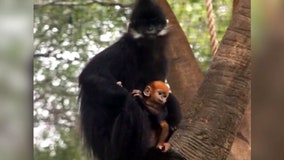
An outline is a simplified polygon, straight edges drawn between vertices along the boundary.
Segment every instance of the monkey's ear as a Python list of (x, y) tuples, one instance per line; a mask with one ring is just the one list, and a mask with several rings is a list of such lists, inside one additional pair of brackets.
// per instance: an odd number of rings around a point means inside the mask
[(148, 84), (148, 87), (147, 85), (143, 92), (144, 96), (149, 97), (151, 94), (151, 88)]

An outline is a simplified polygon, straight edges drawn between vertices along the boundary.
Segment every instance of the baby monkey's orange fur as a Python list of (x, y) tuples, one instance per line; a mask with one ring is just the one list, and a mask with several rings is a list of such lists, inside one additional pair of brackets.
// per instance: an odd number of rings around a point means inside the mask
[[(157, 116), (163, 112), (164, 112), (164, 105), (166, 102), (170, 91), (167, 85), (162, 81), (153, 81), (147, 85), (143, 91), (143, 95), (140, 90), (133, 90), (132, 92), (133, 96), (137, 96), (141, 98), (145, 104), (145, 106), (150, 114)], [(156, 146), (156, 148), (160, 149), (162, 152), (166, 152), (170, 149), (171, 145), (170, 143), (166, 142), (166, 140), (169, 134), (169, 125), (165, 119), (159, 121), (159, 123), (161, 130), (157, 132), (158, 140)], [(123, 87), (122, 82), (118, 80), (117, 85)]]
[[(151, 113), (149, 114), (157, 115), (164, 111), (164, 105), (166, 102), (169, 95), (169, 91), (170, 91), (168, 87), (164, 82), (160, 81), (153, 81), (147, 85), (143, 91), (143, 96), (139, 90), (133, 90), (132, 94), (135, 96), (140, 96), (143, 100), (146, 105), (147, 110)], [(169, 134), (169, 126), (166, 120), (160, 120), (159, 124), (161, 128), (161, 130), (158, 134), (158, 142), (156, 146), (159, 149), (164, 152), (168, 151), (171, 147), (170, 143), (166, 142), (166, 140)]]

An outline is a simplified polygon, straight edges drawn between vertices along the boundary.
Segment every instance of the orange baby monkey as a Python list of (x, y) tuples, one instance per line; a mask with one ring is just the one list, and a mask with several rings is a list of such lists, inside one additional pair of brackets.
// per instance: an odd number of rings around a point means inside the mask
[[(142, 92), (139, 90), (133, 90), (131, 95), (135, 96), (140, 97), (138, 102), (141, 102), (146, 111), (150, 114), (151, 119), (150, 117), (152, 123), (157, 124), (160, 126), (158, 127), (154, 127), (155, 134), (155, 142), (156, 148), (160, 149), (162, 152), (166, 152), (170, 149), (171, 145), (170, 143), (166, 142), (169, 138), (169, 132), (170, 128), (168, 122), (165, 120), (167, 115), (167, 109), (163, 106), (166, 102), (169, 95), (169, 91), (170, 91), (167, 85), (162, 81), (153, 81), (146, 86)], [(116, 84), (122, 87), (123, 87), (123, 85), (121, 81), (117, 81)]]
[(153, 81), (147, 85), (143, 91), (143, 94), (141, 94), (141, 91), (137, 90), (133, 90), (132, 94), (135, 96), (139, 96), (141, 98), (145, 105), (144, 105), (146, 109), (150, 114), (155, 116), (158, 121), (158, 123), (160, 127), (160, 129), (156, 130), (157, 138), (158, 136), (156, 148), (160, 149), (161, 151), (165, 152), (169, 150), (171, 146), (170, 143), (166, 142), (167, 139), (169, 134), (169, 125), (165, 119), (165, 118), (167, 114), (167, 110), (165, 110), (164, 105), (166, 102), (169, 95), (169, 89), (167, 85), (163, 82), (161, 81)]

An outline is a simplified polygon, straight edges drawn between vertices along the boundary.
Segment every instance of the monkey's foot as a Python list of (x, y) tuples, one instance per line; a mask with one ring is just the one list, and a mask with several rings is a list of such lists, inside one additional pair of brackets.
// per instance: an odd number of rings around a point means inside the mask
[(171, 144), (167, 142), (161, 144), (159, 143), (157, 146), (157, 148), (161, 150), (162, 152), (166, 152), (171, 148)]

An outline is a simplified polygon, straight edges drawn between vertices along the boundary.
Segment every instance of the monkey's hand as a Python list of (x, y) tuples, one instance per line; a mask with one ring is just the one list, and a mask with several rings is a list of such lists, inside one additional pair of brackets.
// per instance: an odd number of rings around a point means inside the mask
[(121, 87), (123, 87), (122, 82), (120, 81), (118, 81), (115, 83)]
[(143, 93), (139, 90), (134, 89), (132, 92), (132, 94), (134, 97), (139, 96), (137, 97), (143, 98), (142, 94)]
[(167, 142), (163, 142), (165, 143), (158, 143), (156, 147), (157, 148), (163, 152), (167, 152), (171, 147), (171, 144)]

